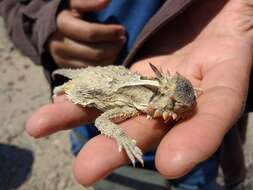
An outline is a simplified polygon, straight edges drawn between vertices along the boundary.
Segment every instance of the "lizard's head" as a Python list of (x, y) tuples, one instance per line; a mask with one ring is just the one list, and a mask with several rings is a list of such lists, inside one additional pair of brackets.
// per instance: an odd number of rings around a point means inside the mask
[(187, 113), (190, 113), (194, 108), (196, 104), (197, 91), (192, 85), (190, 81), (178, 73), (172, 76), (168, 73), (163, 75), (154, 65), (150, 64), (151, 68), (156, 73), (156, 77), (160, 84), (159, 87), (153, 97), (151, 98), (149, 110), (152, 110), (150, 115), (155, 118), (158, 117), (163, 117), (164, 120), (167, 121), (172, 118), (176, 120), (182, 117)]

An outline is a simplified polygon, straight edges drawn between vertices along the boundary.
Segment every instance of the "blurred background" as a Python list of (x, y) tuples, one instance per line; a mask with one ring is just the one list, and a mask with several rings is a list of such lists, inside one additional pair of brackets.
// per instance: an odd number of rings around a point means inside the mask
[[(26, 121), (32, 113), (35, 110), (40, 106), (50, 101), (50, 93), (48, 84), (44, 77), (41, 67), (36, 66), (27, 58), (20, 54), (9, 40), (6, 34), (2, 19), (0, 18), (0, 73), (1, 78), (0, 83), (0, 190), (8, 190), (12, 189), (25, 190), (74, 190), (85, 189), (76, 183), (72, 175), (71, 164), (73, 157), (69, 151), (70, 147), (68, 139), (68, 131), (61, 132), (46, 138), (36, 140), (27, 135), (24, 130)], [(101, 182), (96, 185), (96, 190), (101, 189), (113, 189), (128, 190), (132, 189), (159, 190), (167, 189), (167, 182), (156, 173), (151, 171), (125, 167), (118, 170), (106, 180)], [(245, 115), (243, 124), (248, 126), (246, 135), (245, 152), (246, 161), (249, 172), (243, 189), (253, 189), (253, 114)], [(219, 181), (222, 183), (222, 177)], [(93, 189), (92, 186), (89, 190)]]

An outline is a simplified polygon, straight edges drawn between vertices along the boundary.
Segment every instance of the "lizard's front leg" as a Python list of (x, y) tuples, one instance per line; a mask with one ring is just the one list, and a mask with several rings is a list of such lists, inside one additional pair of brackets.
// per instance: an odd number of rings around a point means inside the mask
[(114, 138), (117, 142), (119, 147), (119, 151), (121, 151), (123, 147), (134, 166), (135, 164), (136, 159), (142, 163), (143, 166), (144, 164), (142, 156), (142, 151), (137, 147), (136, 142), (135, 140), (127, 136), (124, 132), (121, 127), (112, 122), (114, 121), (121, 122), (131, 117), (135, 116), (138, 112), (136, 109), (127, 107), (125, 108), (126, 107), (122, 108), (115, 108), (111, 110), (109, 110), (105, 112), (98, 117), (95, 122), (95, 125), (100, 131), (103, 135)]

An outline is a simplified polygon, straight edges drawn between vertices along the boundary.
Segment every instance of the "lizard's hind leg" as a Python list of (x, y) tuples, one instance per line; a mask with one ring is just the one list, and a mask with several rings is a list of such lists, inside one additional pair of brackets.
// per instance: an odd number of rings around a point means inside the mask
[(111, 110), (109, 110), (105, 112), (98, 117), (95, 122), (96, 127), (100, 130), (103, 135), (114, 138), (116, 141), (119, 147), (119, 151), (121, 151), (123, 147), (129, 158), (134, 166), (135, 166), (135, 164), (136, 158), (143, 166), (144, 164), (142, 156), (142, 152), (138, 146), (136, 145), (136, 141), (133, 139), (127, 136), (122, 129), (121, 127), (112, 122), (116, 119), (118, 123), (119, 122), (126, 120), (126, 119), (136, 115), (139, 112), (135, 109), (131, 108), (126, 107), (128, 108), (115, 108)]

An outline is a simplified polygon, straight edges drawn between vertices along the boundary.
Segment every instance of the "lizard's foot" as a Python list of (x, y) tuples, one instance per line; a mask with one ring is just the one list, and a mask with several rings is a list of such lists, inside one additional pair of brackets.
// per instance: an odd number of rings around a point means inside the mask
[(135, 140), (130, 138), (125, 135), (123, 135), (116, 139), (117, 142), (119, 147), (119, 151), (121, 151), (123, 147), (126, 152), (133, 165), (134, 166), (135, 166), (136, 158), (144, 167), (144, 162), (142, 156), (143, 154), (140, 148), (136, 145), (136, 141)]

